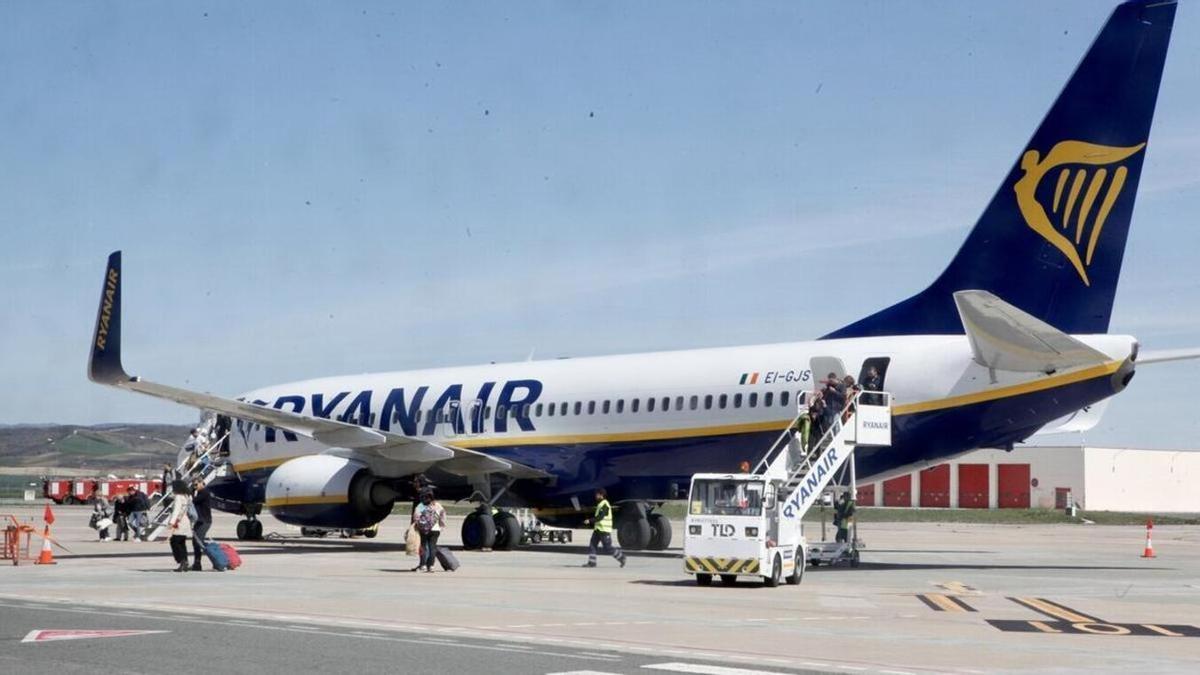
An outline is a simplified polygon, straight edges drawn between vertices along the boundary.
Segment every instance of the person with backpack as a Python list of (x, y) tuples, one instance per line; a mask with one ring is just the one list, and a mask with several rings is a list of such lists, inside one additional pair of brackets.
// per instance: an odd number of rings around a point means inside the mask
[(192, 522), (192, 528), (193, 534), (192, 538), (193, 558), (192, 571), (202, 571), (201, 560), (203, 553), (207, 534), (212, 524), (211, 498), (208, 490), (201, 480), (196, 480), (193, 485), (192, 508), (194, 515)]
[(445, 509), (436, 500), (431, 489), (424, 489), (420, 495), (420, 502), (415, 511), (414, 525), (420, 535), (421, 547), (421, 555), (418, 566), (414, 571), (419, 571), (423, 567), (425, 572), (430, 573), (434, 571), (433, 566), (437, 553), (437, 543), (441, 530), (445, 524)]
[(193, 532), (189, 516), (192, 500), (188, 484), (182, 480), (175, 480), (171, 487), (174, 498), (171, 505), (171, 512), (168, 521), (170, 536), (170, 545), (173, 556), (178, 565), (175, 572), (185, 572), (189, 570), (187, 550), (187, 541), (192, 538)]

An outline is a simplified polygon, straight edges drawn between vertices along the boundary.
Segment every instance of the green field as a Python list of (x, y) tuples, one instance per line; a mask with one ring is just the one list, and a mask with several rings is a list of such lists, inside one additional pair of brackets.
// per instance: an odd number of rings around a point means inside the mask
[(96, 437), (80, 432), (65, 437), (55, 442), (54, 446), (59, 452), (78, 455), (85, 455), (99, 457), (127, 452), (130, 449)]

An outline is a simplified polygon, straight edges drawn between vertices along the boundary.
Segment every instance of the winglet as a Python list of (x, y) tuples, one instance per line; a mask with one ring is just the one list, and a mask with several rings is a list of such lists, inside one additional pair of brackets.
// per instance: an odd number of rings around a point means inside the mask
[(121, 325), (121, 251), (115, 251), (109, 256), (100, 296), (96, 324), (92, 342), (88, 370), (89, 379), (100, 384), (118, 384), (131, 379), (124, 370), (121, 363), (120, 333)]

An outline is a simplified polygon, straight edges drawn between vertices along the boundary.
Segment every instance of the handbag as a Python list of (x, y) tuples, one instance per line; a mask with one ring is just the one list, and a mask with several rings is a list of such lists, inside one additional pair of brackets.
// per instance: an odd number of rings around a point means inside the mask
[(405, 545), (406, 555), (410, 556), (414, 556), (418, 555), (420, 547), (420, 535), (414, 526), (410, 526), (406, 533)]

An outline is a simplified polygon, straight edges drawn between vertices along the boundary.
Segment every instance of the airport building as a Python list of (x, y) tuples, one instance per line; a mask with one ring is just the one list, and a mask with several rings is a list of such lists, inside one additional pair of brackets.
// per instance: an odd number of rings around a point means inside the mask
[(1066, 508), (1069, 496), (1080, 509), (1098, 511), (1156, 512), (1200, 512), (1200, 451), (1182, 451), (1074, 446), (1019, 447), (1011, 451), (982, 448), (951, 460), (925, 466), (912, 466), (868, 482), (859, 482), (857, 503), (869, 506), (955, 508)]

